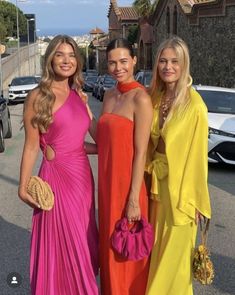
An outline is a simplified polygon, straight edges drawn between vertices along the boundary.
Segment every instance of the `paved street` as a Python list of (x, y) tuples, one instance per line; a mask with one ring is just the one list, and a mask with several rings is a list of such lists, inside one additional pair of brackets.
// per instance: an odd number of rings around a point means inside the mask
[[(23, 130), (21, 130), (22, 110), (22, 104), (10, 106), (13, 129), (13, 138), (6, 140), (6, 150), (4, 154), (0, 154), (0, 258), (0, 295), (9, 295), (14, 294), (25, 295), (30, 294), (29, 287), (29, 256), (30, 236), (31, 220), (32, 210), (19, 200), (17, 196), (17, 188), (19, 176), (19, 170), (23, 141)], [(195, 284), (195, 295), (222, 295), (235, 294), (235, 221), (235, 167), (220, 165), (209, 165), (209, 187), (211, 196), (213, 215), (209, 237), (209, 247), (212, 253), (212, 257), (215, 267), (216, 276), (213, 284), (208, 287)], [(16, 288), (9, 287), (6, 281), (8, 274), (16, 271), (22, 278), (22, 285)], [(91, 97), (89, 101), (94, 113), (98, 118), (101, 103)], [(97, 161), (96, 156), (91, 156), (90, 158), (95, 179), (97, 179)], [(35, 172), (36, 174), (39, 164), (39, 160)], [(155, 294), (158, 295), (166, 295), (164, 294)]]

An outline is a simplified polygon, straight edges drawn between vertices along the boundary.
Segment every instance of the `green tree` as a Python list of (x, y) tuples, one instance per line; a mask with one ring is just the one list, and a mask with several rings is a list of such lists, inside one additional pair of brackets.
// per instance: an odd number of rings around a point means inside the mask
[(131, 25), (130, 27), (129, 25), (128, 32), (128, 36), (127, 38), (130, 43), (133, 44), (137, 42), (138, 29), (139, 29), (138, 25)]
[[(16, 6), (13, 4), (9, 2), (4, 1), (0, 1), (0, 22), (1, 22), (3, 26), (2, 25), (1, 33), (4, 32), (5, 37), (9, 36), (12, 37), (16, 37), (17, 35), (17, 27)], [(21, 10), (17, 8), (18, 10), (19, 30), (19, 35), (23, 35), (27, 33), (27, 21), (25, 16)]]
[(135, 0), (133, 3), (133, 7), (135, 7), (140, 16), (144, 17), (148, 17), (149, 16), (153, 13), (156, 6), (158, 2), (158, 0), (153, 1), (149, 0)]
[(1, 19), (0, 20), (0, 42), (1, 44), (4, 40), (5, 42), (6, 33), (7, 31), (5, 26)]

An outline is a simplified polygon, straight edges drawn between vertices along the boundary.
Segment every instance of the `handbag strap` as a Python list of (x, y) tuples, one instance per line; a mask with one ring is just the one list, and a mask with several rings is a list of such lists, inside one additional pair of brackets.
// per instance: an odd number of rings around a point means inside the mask
[(199, 223), (201, 235), (202, 244), (206, 246), (208, 234), (209, 229), (210, 219), (206, 218), (205, 220), (204, 218), (204, 229), (202, 224), (201, 217), (199, 220)]

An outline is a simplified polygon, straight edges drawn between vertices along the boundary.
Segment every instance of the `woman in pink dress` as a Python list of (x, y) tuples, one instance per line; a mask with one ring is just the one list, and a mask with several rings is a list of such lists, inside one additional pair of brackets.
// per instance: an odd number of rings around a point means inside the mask
[[(82, 81), (81, 70), (82, 66), (77, 46), (73, 39), (67, 36), (58, 35), (51, 41), (46, 51), (42, 78), (39, 86), (28, 95), (25, 105), (24, 112), (25, 141), (21, 165), (19, 192), (20, 198), (29, 205), (35, 208), (33, 216), (30, 265), (30, 281), (32, 294), (43, 295), (98, 295), (98, 288), (96, 282), (96, 277), (98, 270), (98, 255), (97, 246), (98, 235), (95, 218), (93, 178), (87, 154), (94, 152), (94, 146), (84, 143), (84, 138), (90, 126), (90, 118), (85, 104), (79, 95)], [(43, 155), (39, 176), (50, 184), (55, 196), (54, 207), (49, 211), (42, 211), (26, 190), (27, 184), (30, 177), (38, 154), (39, 148), (41, 148)]]

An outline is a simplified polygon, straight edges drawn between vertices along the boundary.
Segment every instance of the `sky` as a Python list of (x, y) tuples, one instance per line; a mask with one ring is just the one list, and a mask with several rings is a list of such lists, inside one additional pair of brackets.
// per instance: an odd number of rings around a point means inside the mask
[[(108, 30), (108, 20), (107, 15), (110, 2), (109, 0), (10, 0), (9, 2), (15, 4), (17, 3), (18, 7), (25, 13), (31, 13), (36, 15), (36, 24), (37, 34), (42, 36), (63, 33), (73, 35), (82, 35), (88, 33), (92, 28), (98, 27), (107, 32)], [(118, 6), (131, 6), (134, 0), (117, 0)]]

